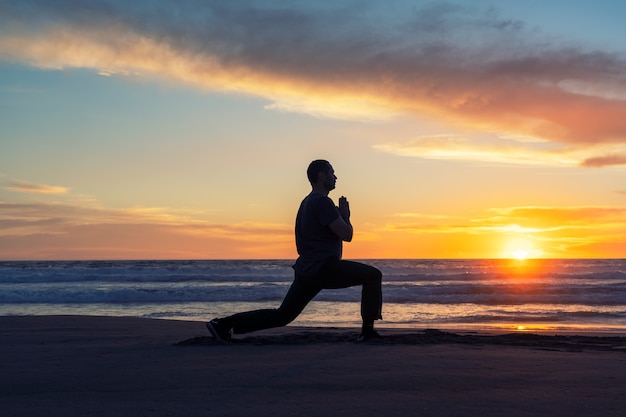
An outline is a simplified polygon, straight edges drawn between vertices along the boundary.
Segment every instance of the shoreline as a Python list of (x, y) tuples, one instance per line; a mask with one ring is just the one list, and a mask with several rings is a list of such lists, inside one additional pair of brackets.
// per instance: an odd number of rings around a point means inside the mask
[[(490, 335), (515, 334), (533, 334), (541, 336), (584, 336), (607, 337), (626, 337), (626, 328), (584, 324), (561, 324), (557, 326), (553, 323), (533, 322), (526, 322), (522, 325), (515, 323), (502, 323), (498, 324), (486, 323), (437, 323), (417, 324), (397, 323), (382, 320), (376, 323), (376, 328), (389, 333), (417, 333), (429, 330), (437, 330), (448, 333)], [(0, 320), (7, 318), (50, 317), (68, 318), (75, 317), (110, 318), (148, 320), (188, 323), (199, 323), (203, 326), (212, 316), (207, 317), (206, 320), (190, 320), (184, 317), (173, 316), (169, 317), (142, 317), (131, 315), (98, 314), (66, 312), (59, 313), (27, 314), (0, 314)], [(315, 330), (334, 329), (347, 331), (360, 329), (360, 322), (348, 323), (334, 323), (330, 322), (314, 323), (300, 323), (297, 318), (292, 324), (275, 329), (268, 329), (260, 332), (285, 331), (292, 329), (297, 331), (306, 330)]]
[(229, 345), (219, 344), (210, 338), (202, 322), (95, 316), (0, 316), (0, 356), (3, 371), (0, 375), (0, 401), (4, 416), (135, 415), (162, 417), (175, 415), (196, 416), (216, 415), (223, 416), (345, 416), (416, 415), (425, 416), (478, 415), (482, 417), (548, 415), (588, 416), (593, 415), (620, 415), (626, 407), (623, 389), (626, 384), (626, 337), (601, 338), (586, 336), (544, 336), (517, 334), (510, 340), (505, 334), (459, 334), (436, 330), (380, 329), (387, 338), (380, 342), (355, 343), (358, 329), (285, 327), (236, 336), (236, 342)]

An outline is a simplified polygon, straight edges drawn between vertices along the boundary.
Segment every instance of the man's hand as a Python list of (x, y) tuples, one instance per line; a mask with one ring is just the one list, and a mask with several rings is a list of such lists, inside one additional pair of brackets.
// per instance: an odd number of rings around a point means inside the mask
[(351, 242), (353, 235), (353, 228), (350, 222), (350, 211), (349, 204), (345, 196), (341, 196), (338, 201), (338, 209), (340, 216), (334, 221), (329, 224), (330, 229), (340, 238), (344, 241)]
[(346, 197), (345, 196), (341, 196), (338, 201), (338, 208), (341, 216), (346, 223), (349, 223), (350, 216), (350, 212), (349, 203)]

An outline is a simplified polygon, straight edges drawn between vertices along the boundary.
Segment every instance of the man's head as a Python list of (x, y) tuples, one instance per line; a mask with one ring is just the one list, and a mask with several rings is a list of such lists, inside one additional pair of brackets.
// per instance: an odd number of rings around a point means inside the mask
[(328, 161), (324, 160), (313, 160), (309, 165), (307, 172), (307, 176), (312, 186), (321, 185), (328, 191), (329, 191), (335, 188), (335, 182), (337, 178), (334, 174), (334, 170), (332, 166)]

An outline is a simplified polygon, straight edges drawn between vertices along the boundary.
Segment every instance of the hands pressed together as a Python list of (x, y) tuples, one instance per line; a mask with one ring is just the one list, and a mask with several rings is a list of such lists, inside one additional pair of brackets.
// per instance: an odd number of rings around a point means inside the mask
[(349, 203), (346, 197), (345, 196), (341, 196), (338, 201), (338, 207), (341, 217), (345, 220), (343, 221), (349, 222), (350, 216), (350, 212)]

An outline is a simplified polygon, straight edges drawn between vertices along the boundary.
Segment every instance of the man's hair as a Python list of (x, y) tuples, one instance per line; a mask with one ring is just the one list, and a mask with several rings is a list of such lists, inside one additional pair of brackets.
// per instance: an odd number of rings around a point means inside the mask
[(316, 183), (318, 176), (319, 172), (328, 172), (330, 169), (330, 163), (325, 160), (313, 160), (309, 165), (307, 171), (307, 176), (309, 181), (312, 185)]

